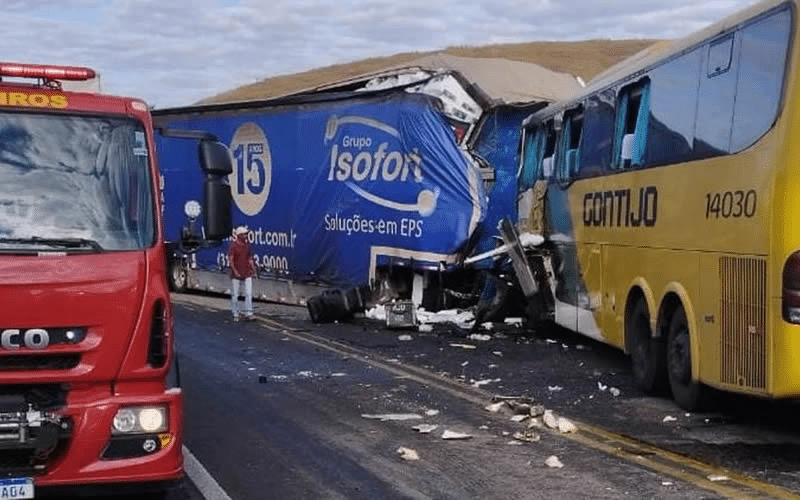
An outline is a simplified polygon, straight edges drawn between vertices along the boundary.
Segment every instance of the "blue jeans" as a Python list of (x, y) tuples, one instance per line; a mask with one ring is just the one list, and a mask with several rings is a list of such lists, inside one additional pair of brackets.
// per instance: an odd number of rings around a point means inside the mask
[(238, 301), (240, 288), (240, 284), (244, 283), (244, 315), (248, 317), (253, 315), (252, 281), (252, 278), (246, 278), (242, 280), (240, 279), (232, 278), (231, 303), (231, 307), (232, 313), (235, 318), (239, 318), (239, 306)]

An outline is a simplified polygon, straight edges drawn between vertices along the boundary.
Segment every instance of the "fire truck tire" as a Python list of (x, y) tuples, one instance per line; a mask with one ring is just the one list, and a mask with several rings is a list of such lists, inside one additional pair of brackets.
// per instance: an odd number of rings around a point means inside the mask
[(179, 292), (185, 291), (188, 279), (186, 267), (181, 259), (175, 259), (170, 262), (168, 279), (170, 288), (172, 291)]

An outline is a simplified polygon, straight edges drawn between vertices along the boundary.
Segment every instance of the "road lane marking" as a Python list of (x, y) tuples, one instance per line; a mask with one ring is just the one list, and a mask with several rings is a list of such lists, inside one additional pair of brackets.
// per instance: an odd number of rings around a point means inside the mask
[(184, 459), (184, 468), (186, 473), (201, 493), (206, 500), (232, 500), (230, 497), (190, 451), (185, 445), (182, 447)]

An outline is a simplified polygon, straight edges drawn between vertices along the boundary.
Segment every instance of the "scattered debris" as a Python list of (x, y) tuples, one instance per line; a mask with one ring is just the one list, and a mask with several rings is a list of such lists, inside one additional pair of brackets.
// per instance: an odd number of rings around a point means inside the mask
[(502, 357), (503, 355), (504, 354), (500, 351), (493, 351), (492, 355), (493, 353), (495, 356)]
[(558, 422), (558, 428), (561, 433), (567, 433), (576, 432), (577, 428), (574, 423), (567, 419), (563, 417), (559, 417)]
[(510, 419), (515, 422), (521, 422), (528, 418), (528, 415), (520, 414), (514, 414)]
[(536, 442), (541, 439), (541, 435), (537, 432), (530, 430), (525, 431), (519, 431), (514, 433), (513, 436), (516, 440), (520, 441), (531, 442)]
[(538, 417), (543, 415), (545, 411), (545, 409), (543, 405), (532, 405), (530, 408), (529, 414), (533, 417)]
[(427, 434), (432, 432), (438, 428), (438, 425), (430, 424), (421, 424), (416, 426), (412, 427), (412, 429), (418, 431), (418, 432), (423, 434)]
[(471, 435), (464, 433), (447, 430), (445, 430), (442, 435), (442, 439), (449, 440), (459, 440), (468, 439), (472, 437)]
[(523, 318), (515, 317), (507, 317), (504, 319), (504, 323), (508, 325), (519, 326), (517, 327), (522, 326), (523, 322)]
[(398, 341), (410, 341), (413, 339), (411, 335), (405, 334), (398, 336)]
[(559, 460), (557, 456), (553, 455), (553, 456), (548, 457), (545, 462), (545, 465), (552, 468), (561, 468), (565, 465)]
[(405, 447), (401, 447), (396, 450), (401, 456), (405, 460), (412, 461), (419, 460), (419, 455), (415, 450)]
[(481, 334), (473, 333), (475, 334), (471, 334), (467, 337), (471, 340), (480, 341), (488, 341), (492, 339), (491, 335), (485, 334)]
[(469, 363), (469, 361), (465, 361), (461, 363), (462, 368), (463, 367), (466, 367)]
[(476, 349), (476, 347), (477, 346), (468, 344), (450, 343), (452, 344), (448, 344), (452, 347), (458, 347), (466, 349)]
[(672, 416), (665, 416), (662, 421), (664, 423), (677, 421), (677, 418), (676, 418)]
[(612, 396), (617, 397), (621, 395), (621, 391), (617, 388), (613, 387), (612, 386), (609, 390)]
[(420, 415), (416, 414), (382, 414), (378, 415), (372, 414), (362, 414), (361, 417), (368, 419), (374, 419), (382, 421), (401, 421), (419, 419), (424, 418)]
[(495, 413), (499, 412), (502, 408), (506, 406), (506, 404), (503, 400), (499, 402), (493, 403), (486, 406), (485, 409), (489, 411), (490, 412)]
[(548, 390), (551, 392), (558, 392), (564, 389), (563, 388), (562, 386), (548, 386)]
[(603, 384), (601, 383), (603, 382), (598, 381), (597, 383), (599, 391), (607, 391), (605, 390), (609, 387), (607, 385)]
[(421, 332), (425, 333), (432, 332), (433, 330), (433, 326), (429, 324), (420, 324), (418, 327), (418, 331)]
[(723, 481), (727, 481), (729, 479), (727, 476), (723, 475), (715, 475), (714, 474), (707, 476), (707, 479), (713, 482)]
[(440, 413), (439, 410), (431, 409), (427, 410), (426, 410), (425, 414), (428, 416), (435, 416), (439, 414)]
[(470, 384), (474, 387), (478, 387), (492, 383), (496, 383), (501, 381), (500, 377), (495, 379), (487, 379), (478, 381), (474, 381)]
[(554, 414), (552, 410), (546, 410), (543, 415), (542, 419), (545, 425), (550, 428), (554, 429), (558, 427), (558, 417)]

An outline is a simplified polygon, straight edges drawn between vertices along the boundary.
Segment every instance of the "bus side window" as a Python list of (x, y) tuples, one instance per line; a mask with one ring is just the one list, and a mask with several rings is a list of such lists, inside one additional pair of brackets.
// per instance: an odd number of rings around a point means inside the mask
[(554, 169), (555, 165), (556, 141), (556, 135), (554, 123), (551, 119), (546, 125), (545, 129), (545, 142), (542, 163), (541, 179), (549, 179), (553, 177), (555, 173)]
[(559, 137), (559, 154), (556, 155), (557, 159), (556, 171), (558, 180), (567, 181), (576, 177), (578, 169), (578, 153), (580, 148), (583, 123), (583, 107), (581, 107), (565, 112)]
[(694, 157), (698, 159), (712, 157), (727, 154), (730, 150), (730, 143), (736, 87), (737, 70), (732, 59), (735, 43), (734, 34), (728, 34), (722, 38), (712, 41), (703, 51), (705, 58), (704, 70), (701, 74), (699, 84), (694, 143), (693, 142)]
[(780, 102), (787, 62), (787, 53), (791, 36), (792, 10), (787, 7), (741, 30), (737, 35), (740, 39), (739, 71), (731, 137), (731, 151), (736, 152), (750, 146), (770, 129), (776, 118)]
[(648, 126), (650, 81), (648, 77), (630, 85), (622, 88), (619, 94), (617, 106), (617, 114), (615, 126), (615, 165), (619, 168), (626, 169), (643, 166)]
[(589, 97), (585, 104), (583, 127), (579, 157), (579, 166), (578, 177), (585, 178), (602, 175), (610, 170), (612, 161), (613, 144), (614, 120), (615, 92), (609, 89)]
[(523, 130), (522, 151), (521, 160), (518, 175), (518, 191), (523, 192), (532, 187), (536, 180), (540, 178), (542, 169), (541, 167), (542, 157), (544, 151), (545, 133), (544, 129), (541, 125), (536, 127), (527, 127)]

